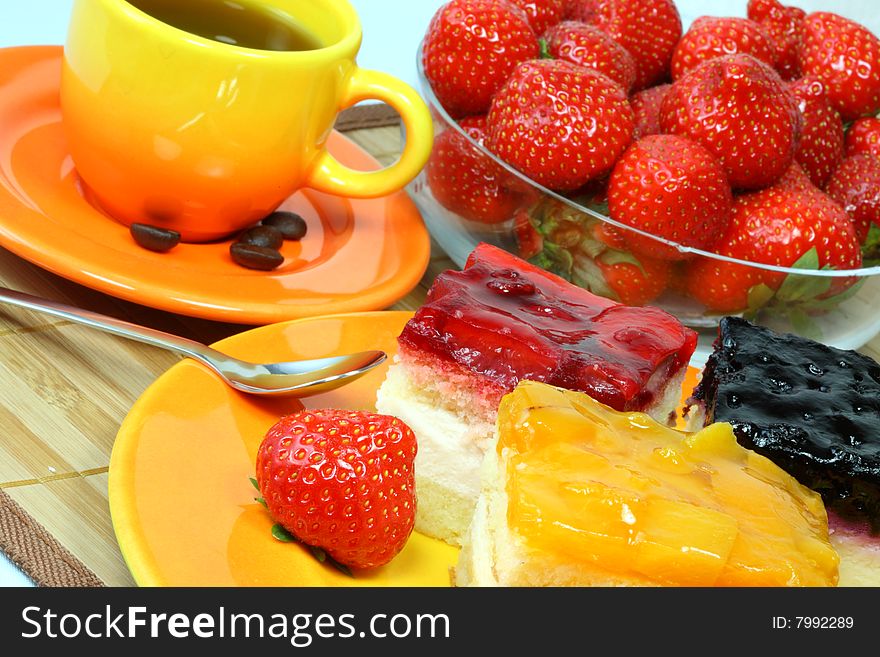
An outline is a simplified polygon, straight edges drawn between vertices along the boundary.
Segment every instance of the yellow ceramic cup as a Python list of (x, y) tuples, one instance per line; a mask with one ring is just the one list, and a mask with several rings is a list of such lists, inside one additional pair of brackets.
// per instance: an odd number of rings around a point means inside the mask
[[(286, 14), (318, 40), (322, 47), (313, 50), (277, 51), (251, 49), (204, 38), (163, 23), (122, 0), (75, 0), (64, 52), (61, 99), (65, 131), (76, 170), (102, 207), (123, 224), (139, 222), (178, 230), (185, 241), (206, 241), (226, 236), (266, 216), (299, 187), (308, 187), (343, 196), (367, 198), (385, 195), (404, 187), (425, 165), (432, 143), (432, 121), (427, 107), (412, 88), (387, 74), (358, 68), (355, 61), (362, 35), (357, 14), (346, 0), (250, 0)], [(324, 149), (339, 110), (365, 99), (379, 99), (393, 106), (402, 117), (407, 137), (401, 159), (390, 167), (372, 172), (359, 172), (342, 165)]]

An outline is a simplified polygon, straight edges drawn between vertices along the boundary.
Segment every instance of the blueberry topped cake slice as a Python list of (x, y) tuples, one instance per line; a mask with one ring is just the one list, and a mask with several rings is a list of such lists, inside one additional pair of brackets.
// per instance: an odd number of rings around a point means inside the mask
[[(871, 557), (874, 569), (880, 567), (880, 365), (866, 355), (838, 349), (802, 337), (778, 333), (740, 318), (728, 317), (721, 320), (718, 338), (692, 399), (691, 415), (699, 418), (704, 413), (703, 423), (730, 422), (739, 443), (769, 458), (806, 486), (820, 493), (829, 511), (829, 521), (838, 538), (846, 544), (837, 546), (844, 558), (841, 568), (843, 580), (847, 551), (856, 541), (858, 555)], [(874, 583), (880, 583), (880, 570), (875, 570)]]
[(414, 430), (420, 446), (415, 468), (418, 495), (417, 530), (453, 544), (460, 544), (479, 494), (479, 466), (494, 431), (499, 401), (525, 379), (584, 392), (616, 410), (643, 411), (666, 423), (681, 399), (681, 384), (696, 345), (697, 334), (662, 309), (628, 307), (595, 295), (496, 247), (483, 243), (475, 249), (462, 271), (446, 271), (437, 277), (424, 303), (398, 337), (399, 351), (377, 396), (377, 410), (400, 418)]

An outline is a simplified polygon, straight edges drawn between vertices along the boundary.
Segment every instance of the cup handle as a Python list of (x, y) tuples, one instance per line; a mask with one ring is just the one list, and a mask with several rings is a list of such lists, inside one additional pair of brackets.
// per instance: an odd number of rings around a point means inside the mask
[(342, 103), (345, 108), (363, 100), (374, 99), (386, 102), (400, 114), (406, 129), (406, 141), (400, 159), (390, 166), (376, 171), (365, 172), (352, 169), (341, 164), (325, 150), (318, 157), (311, 171), (307, 185), (313, 189), (338, 195), (356, 198), (373, 198), (387, 195), (403, 188), (416, 177), (427, 162), (432, 148), (433, 138), (433, 124), (429, 110), (418, 94), (407, 84), (388, 74), (372, 70), (356, 69), (349, 79), (348, 91)]

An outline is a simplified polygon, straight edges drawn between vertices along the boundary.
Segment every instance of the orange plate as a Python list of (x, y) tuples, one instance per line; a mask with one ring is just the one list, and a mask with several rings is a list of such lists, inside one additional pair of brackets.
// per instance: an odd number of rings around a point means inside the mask
[[(449, 569), (457, 561), (458, 549), (415, 532), (404, 549), (388, 566), (355, 574), (353, 580), (313, 558), (300, 546), (276, 541), (269, 535), (272, 523), (263, 507), (253, 501), (256, 493), (248, 479), (253, 476), (256, 452), (265, 432), (281, 416), (303, 408), (298, 400), (262, 399), (233, 391), (196, 362), (185, 359), (161, 376), (135, 404), (120, 428), (111, 458), (109, 482), (110, 509), (119, 545), (136, 582), (141, 585), (182, 586), (347, 586), (356, 585), (449, 586)], [(366, 349), (383, 349), (391, 358), (396, 353), (398, 336), (411, 312), (374, 312), (305, 319), (253, 329), (224, 340), (217, 346), (235, 356), (259, 362), (309, 357), (317, 358)], [(327, 394), (302, 400), (309, 408), (328, 407), (374, 410), (375, 393), (387, 373), (386, 364), (353, 383)]]
[[(141, 585), (194, 586), (349, 586), (354, 585), (449, 586), (449, 567), (455, 564), (458, 550), (434, 539), (414, 533), (401, 553), (387, 567), (356, 573), (353, 580), (325, 564), (321, 564), (299, 545), (278, 542), (269, 535), (272, 523), (265, 509), (254, 501), (256, 493), (248, 478), (254, 476), (255, 454), (265, 432), (281, 416), (303, 408), (297, 399), (265, 399), (241, 394), (227, 387), (204, 367), (185, 359), (162, 375), (135, 404), (120, 428), (111, 458), (109, 481), (110, 508), (117, 540), (136, 582)], [(321, 357), (367, 349), (381, 349), (393, 357), (398, 336), (411, 312), (377, 312), (306, 319), (252, 329), (218, 343), (229, 354), (258, 362)], [(330, 393), (302, 400), (309, 407), (331, 407), (373, 410), (376, 390), (384, 379), (387, 367), (383, 365), (355, 382)]]
[[(286, 261), (273, 272), (250, 271), (231, 262), (228, 241), (209, 244), (181, 244), (165, 255), (136, 246), (126, 227), (109, 218), (86, 200), (65, 145), (58, 98), (61, 46), (0, 48), (0, 244), (35, 264), (78, 283), (127, 300), (178, 313), (220, 321), (261, 324), (320, 314), (385, 308), (409, 292), (419, 282), (429, 259), (429, 237), (416, 207), (403, 191), (382, 199), (363, 200), (347, 199), (303, 189), (280, 207), (302, 214), (308, 224), (308, 234), (301, 243), (287, 242), (282, 249)], [(380, 167), (372, 157), (336, 131), (329, 137), (328, 148), (343, 164), (366, 170)]]

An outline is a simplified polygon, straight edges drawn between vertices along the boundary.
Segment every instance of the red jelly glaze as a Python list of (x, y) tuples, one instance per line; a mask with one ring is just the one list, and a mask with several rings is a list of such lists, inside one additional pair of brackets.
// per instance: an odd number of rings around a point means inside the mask
[(408, 323), (398, 339), (403, 352), (421, 351), (453, 362), (477, 374), (486, 376), (510, 392), (520, 380), (528, 379), (583, 392), (616, 410), (639, 410), (651, 404), (653, 394), (646, 386), (658, 370), (664, 381), (687, 365), (696, 347), (697, 334), (666, 312), (653, 307), (628, 307), (593, 294), (492, 245), (480, 244), (470, 255), (463, 271), (447, 271), (436, 277), (426, 302)]

